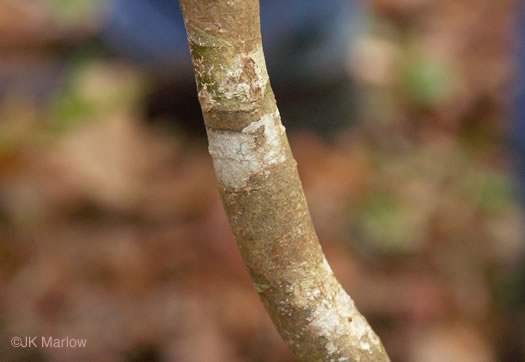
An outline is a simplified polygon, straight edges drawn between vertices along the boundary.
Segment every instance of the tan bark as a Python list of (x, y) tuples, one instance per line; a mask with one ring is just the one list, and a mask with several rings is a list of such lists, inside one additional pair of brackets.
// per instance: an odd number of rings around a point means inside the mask
[(389, 361), (379, 339), (335, 278), (324, 256), (313, 227), (297, 170), (270, 86), (262, 48), (259, 20), (259, 0), (180, 0), (192, 56), (199, 97), (209, 140), (209, 147), (218, 181), (218, 186), (229, 222), (255, 287), (279, 333), (300, 361)]

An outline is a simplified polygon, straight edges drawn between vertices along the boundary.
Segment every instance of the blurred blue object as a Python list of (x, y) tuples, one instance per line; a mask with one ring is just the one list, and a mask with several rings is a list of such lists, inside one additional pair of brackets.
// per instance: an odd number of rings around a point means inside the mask
[(187, 43), (184, 25), (177, 0), (113, 0), (110, 4), (102, 29), (102, 36), (105, 42), (120, 55), (145, 65), (166, 65), (175, 60), (188, 57)]
[[(348, 55), (363, 24), (364, 12), (362, 0), (261, 0), (261, 23), (264, 51), (273, 89), (279, 101), (280, 111), (286, 126), (293, 128), (308, 128), (327, 136), (346, 126), (354, 107), (350, 95), (353, 90), (346, 68)], [(200, 121), (200, 109), (197, 102), (190, 55), (182, 17), (177, 0), (111, 0), (100, 34), (104, 42), (119, 55), (140, 65), (160, 76), (162, 86), (154, 92), (147, 102), (147, 119), (162, 119), (175, 118), (179, 125), (199, 124), (203, 131), (204, 127)]]
[[(284, 76), (321, 81), (341, 76), (353, 31), (359, 21), (361, 13), (360, 0), (328, 0), (324, 1), (310, 0), (261, 0), (261, 23), (263, 42), (270, 74), (279, 77)], [(140, 64), (170, 72), (176, 72), (176, 67), (181, 71), (188, 71), (190, 64), (189, 52), (182, 17), (177, 0), (112, 0), (102, 30), (102, 35), (107, 44), (118, 53)]]
[(513, 101), (512, 113), (510, 131), (510, 141), (511, 149), (517, 180), (518, 191), (522, 205), (525, 209), (525, 2), (520, 2), (519, 6), (517, 30), (517, 35), (515, 41), (515, 50), (516, 54), (515, 65), (515, 93)]

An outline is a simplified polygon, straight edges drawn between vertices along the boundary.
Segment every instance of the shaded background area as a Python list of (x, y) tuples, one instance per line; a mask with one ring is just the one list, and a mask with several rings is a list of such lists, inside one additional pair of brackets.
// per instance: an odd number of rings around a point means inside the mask
[[(104, 21), (105, 1), (40, 0), (31, 2), (0, 0), (0, 359), (10, 361), (294, 361), (268, 319), (251, 284), (224, 216), (205, 139), (198, 136), (203, 124), (189, 105), (196, 100), (176, 79), (167, 83), (165, 71), (119, 57), (97, 34)], [(524, 275), (519, 273), (523, 219), (513, 188), (505, 136), (512, 81), (513, 2), (450, 0), (376, 0), (368, 3), (369, 13), (362, 12), (363, 32), (351, 38), (352, 50), (343, 64), (353, 86), (307, 84), (308, 105), (335, 96), (308, 115), (292, 111), (284, 124), (292, 130), (310, 116), (309, 128), (289, 132), (316, 228), (333, 271), (381, 337), (393, 361), (424, 362), (523, 361)], [(51, 336), (89, 339), (85, 349), (13, 349), (8, 343), (13, 336)], [(353, 101), (335, 132), (325, 133), (327, 106)], [(278, 104), (301, 110), (303, 95), (285, 85), (276, 89)]]

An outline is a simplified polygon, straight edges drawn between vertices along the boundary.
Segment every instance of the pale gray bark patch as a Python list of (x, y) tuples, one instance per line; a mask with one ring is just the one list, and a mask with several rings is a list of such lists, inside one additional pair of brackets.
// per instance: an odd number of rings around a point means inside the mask
[(318, 269), (320, 274), (318, 277), (326, 282), (319, 288), (311, 288), (309, 292), (303, 292), (296, 302), (299, 305), (306, 305), (313, 306), (309, 319), (308, 328), (312, 329), (314, 334), (323, 337), (327, 340), (325, 347), (327, 356), (340, 354), (340, 347), (346, 347), (349, 342), (357, 348), (372, 354), (371, 343), (376, 347), (380, 345), (380, 341), (367, 322), (357, 309), (353, 301), (335, 279), (332, 271), (325, 258)]
[[(234, 100), (237, 107), (246, 110), (252, 108), (252, 103), (258, 99), (265, 91), (268, 84), (268, 77), (264, 55), (262, 46), (258, 46), (254, 51), (234, 55), (228, 63), (221, 64), (216, 67), (212, 66), (206, 69), (208, 79), (212, 79), (211, 83), (201, 82), (201, 89), (199, 92), (199, 98), (205, 110), (209, 111), (216, 107), (223, 107), (225, 102)], [(198, 59), (196, 69), (202, 69)], [(247, 70), (253, 72), (252, 74), (247, 74)]]
[[(251, 176), (265, 172), (268, 167), (286, 161), (286, 156), (283, 141), (285, 134), (285, 128), (281, 125), (279, 113), (276, 109), (274, 113), (263, 115), (258, 121), (254, 121), (240, 132), (225, 130), (216, 130), (208, 129), (209, 151), (212, 157), (218, 181), (229, 189), (238, 190), (246, 187)], [(258, 131), (262, 128), (262, 132)]]
[[(250, 100), (250, 93), (252, 89), (259, 89), (262, 95), (267, 84), (268, 76), (266, 72), (266, 66), (262, 46), (252, 52), (235, 56), (230, 69), (225, 70), (225, 76), (219, 86), (219, 90), (227, 99), (231, 99), (238, 97), (241, 102), (245, 102)], [(244, 80), (242, 76), (244, 71), (243, 67), (248, 61), (254, 69), (255, 76), (249, 79)]]

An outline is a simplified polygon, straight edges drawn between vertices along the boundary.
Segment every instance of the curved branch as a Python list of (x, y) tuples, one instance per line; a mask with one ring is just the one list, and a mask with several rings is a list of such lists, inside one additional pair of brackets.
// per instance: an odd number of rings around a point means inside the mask
[(199, 97), (208, 135), (209, 147), (218, 181), (218, 186), (229, 222), (254, 285), (279, 333), (300, 361), (385, 361), (389, 360), (377, 336), (338, 282), (326, 260), (314, 230), (297, 170), (279, 114), (267, 74), (260, 33), (258, 0), (180, 0), (192, 56)]

